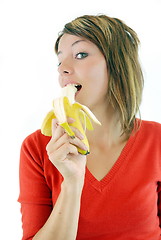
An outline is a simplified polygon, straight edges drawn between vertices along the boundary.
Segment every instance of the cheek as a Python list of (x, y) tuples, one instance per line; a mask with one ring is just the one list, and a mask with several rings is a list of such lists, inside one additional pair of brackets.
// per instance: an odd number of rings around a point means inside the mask
[(105, 61), (101, 61), (96, 63), (92, 62), (90, 66), (89, 65), (87, 70), (86, 68), (86, 72), (88, 73), (88, 78), (90, 83), (95, 85), (93, 86), (97, 87), (97, 85), (99, 89), (102, 88), (103, 88), (107, 89), (108, 81), (108, 73), (107, 66)]
[(108, 73), (107, 69), (106, 64), (102, 63), (103, 64), (97, 62), (97, 64), (94, 64), (94, 63), (85, 67), (82, 74), (84, 86), (84, 90), (78, 101), (81, 101), (81, 103), (86, 105), (89, 107), (95, 106), (97, 103), (101, 101), (102, 102), (106, 96), (107, 92), (108, 82)]

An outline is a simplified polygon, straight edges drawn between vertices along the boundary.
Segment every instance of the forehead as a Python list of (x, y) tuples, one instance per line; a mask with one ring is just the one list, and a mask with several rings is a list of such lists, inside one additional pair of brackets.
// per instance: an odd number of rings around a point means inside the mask
[(87, 39), (83, 37), (78, 36), (69, 34), (64, 34), (60, 39), (58, 47), (58, 51), (69, 46), (69, 47), (73, 47), (73, 46), (77, 44), (75, 43), (85, 43), (92, 44), (92, 42)]

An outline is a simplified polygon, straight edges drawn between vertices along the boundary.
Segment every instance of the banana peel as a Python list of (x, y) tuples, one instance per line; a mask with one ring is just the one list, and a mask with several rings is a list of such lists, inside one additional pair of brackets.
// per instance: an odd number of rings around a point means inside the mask
[[(73, 84), (68, 84), (67, 86), (62, 89), (62, 96), (59, 98), (54, 99), (53, 104), (53, 109), (49, 112), (47, 113), (46, 117), (45, 117), (41, 127), (41, 133), (46, 136), (52, 136), (52, 119), (57, 118), (59, 125), (63, 127), (66, 132), (71, 138), (75, 138), (75, 134), (73, 131), (71, 127), (72, 126), (78, 129), (84, 137), (85, 138), (81, 141), (87, 146), (88, 150), (86, 151), (82, 149), (78, 148), (78, 152), (84, 155), (86, 155), (90, 153), (90, 149), (88, 140), (85, 133), (86, 133), (86, 129), (91, 130), (93, 130), (93, 126), (91, 120), (100, 125), (102, 124), (97, 120), (95, 116), (88, 107), (77, 102), (75, 102), (75, 94), (77, 90), (76, 86)], [(74, 122), (69, 124), (67, 120), (68, 117), (74, 119), (75, 121)]]

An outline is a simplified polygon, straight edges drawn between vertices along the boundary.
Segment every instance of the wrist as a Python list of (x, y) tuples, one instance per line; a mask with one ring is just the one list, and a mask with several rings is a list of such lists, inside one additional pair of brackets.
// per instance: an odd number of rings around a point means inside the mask
[(84, 183), (84, 180), (80, 181), (72, 181), (72, 182), (68, 180), (64, 180), (61, 185), (61, 190), (63, 190), (68, 193), (71, 194), (81, 195)]

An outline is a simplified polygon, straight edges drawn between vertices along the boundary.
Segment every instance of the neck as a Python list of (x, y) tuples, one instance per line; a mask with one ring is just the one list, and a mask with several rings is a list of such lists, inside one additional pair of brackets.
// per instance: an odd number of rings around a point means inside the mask
[(107, 148), (115, 145), (119, 143), (119, 144), (124, 142), (127, 138), (128, 137), (123, 134), (123, 136), (121, 130), (121, 125), (118, 120), (117, 114), (116, 113), (112, 107), (108, 107), (106, 110), (104, 106), (97, 108), (96, 107), (90, 110), (92, 110), (92, 111), (101, 123), (101, 126), (97, 125), (98, 124), (93, 123), (94, 130), (92, 131), (87, 131), (87, 137), (89, 141), (89, 143), (95, 146), (99, 146), (103, 147), (103, 146)]

